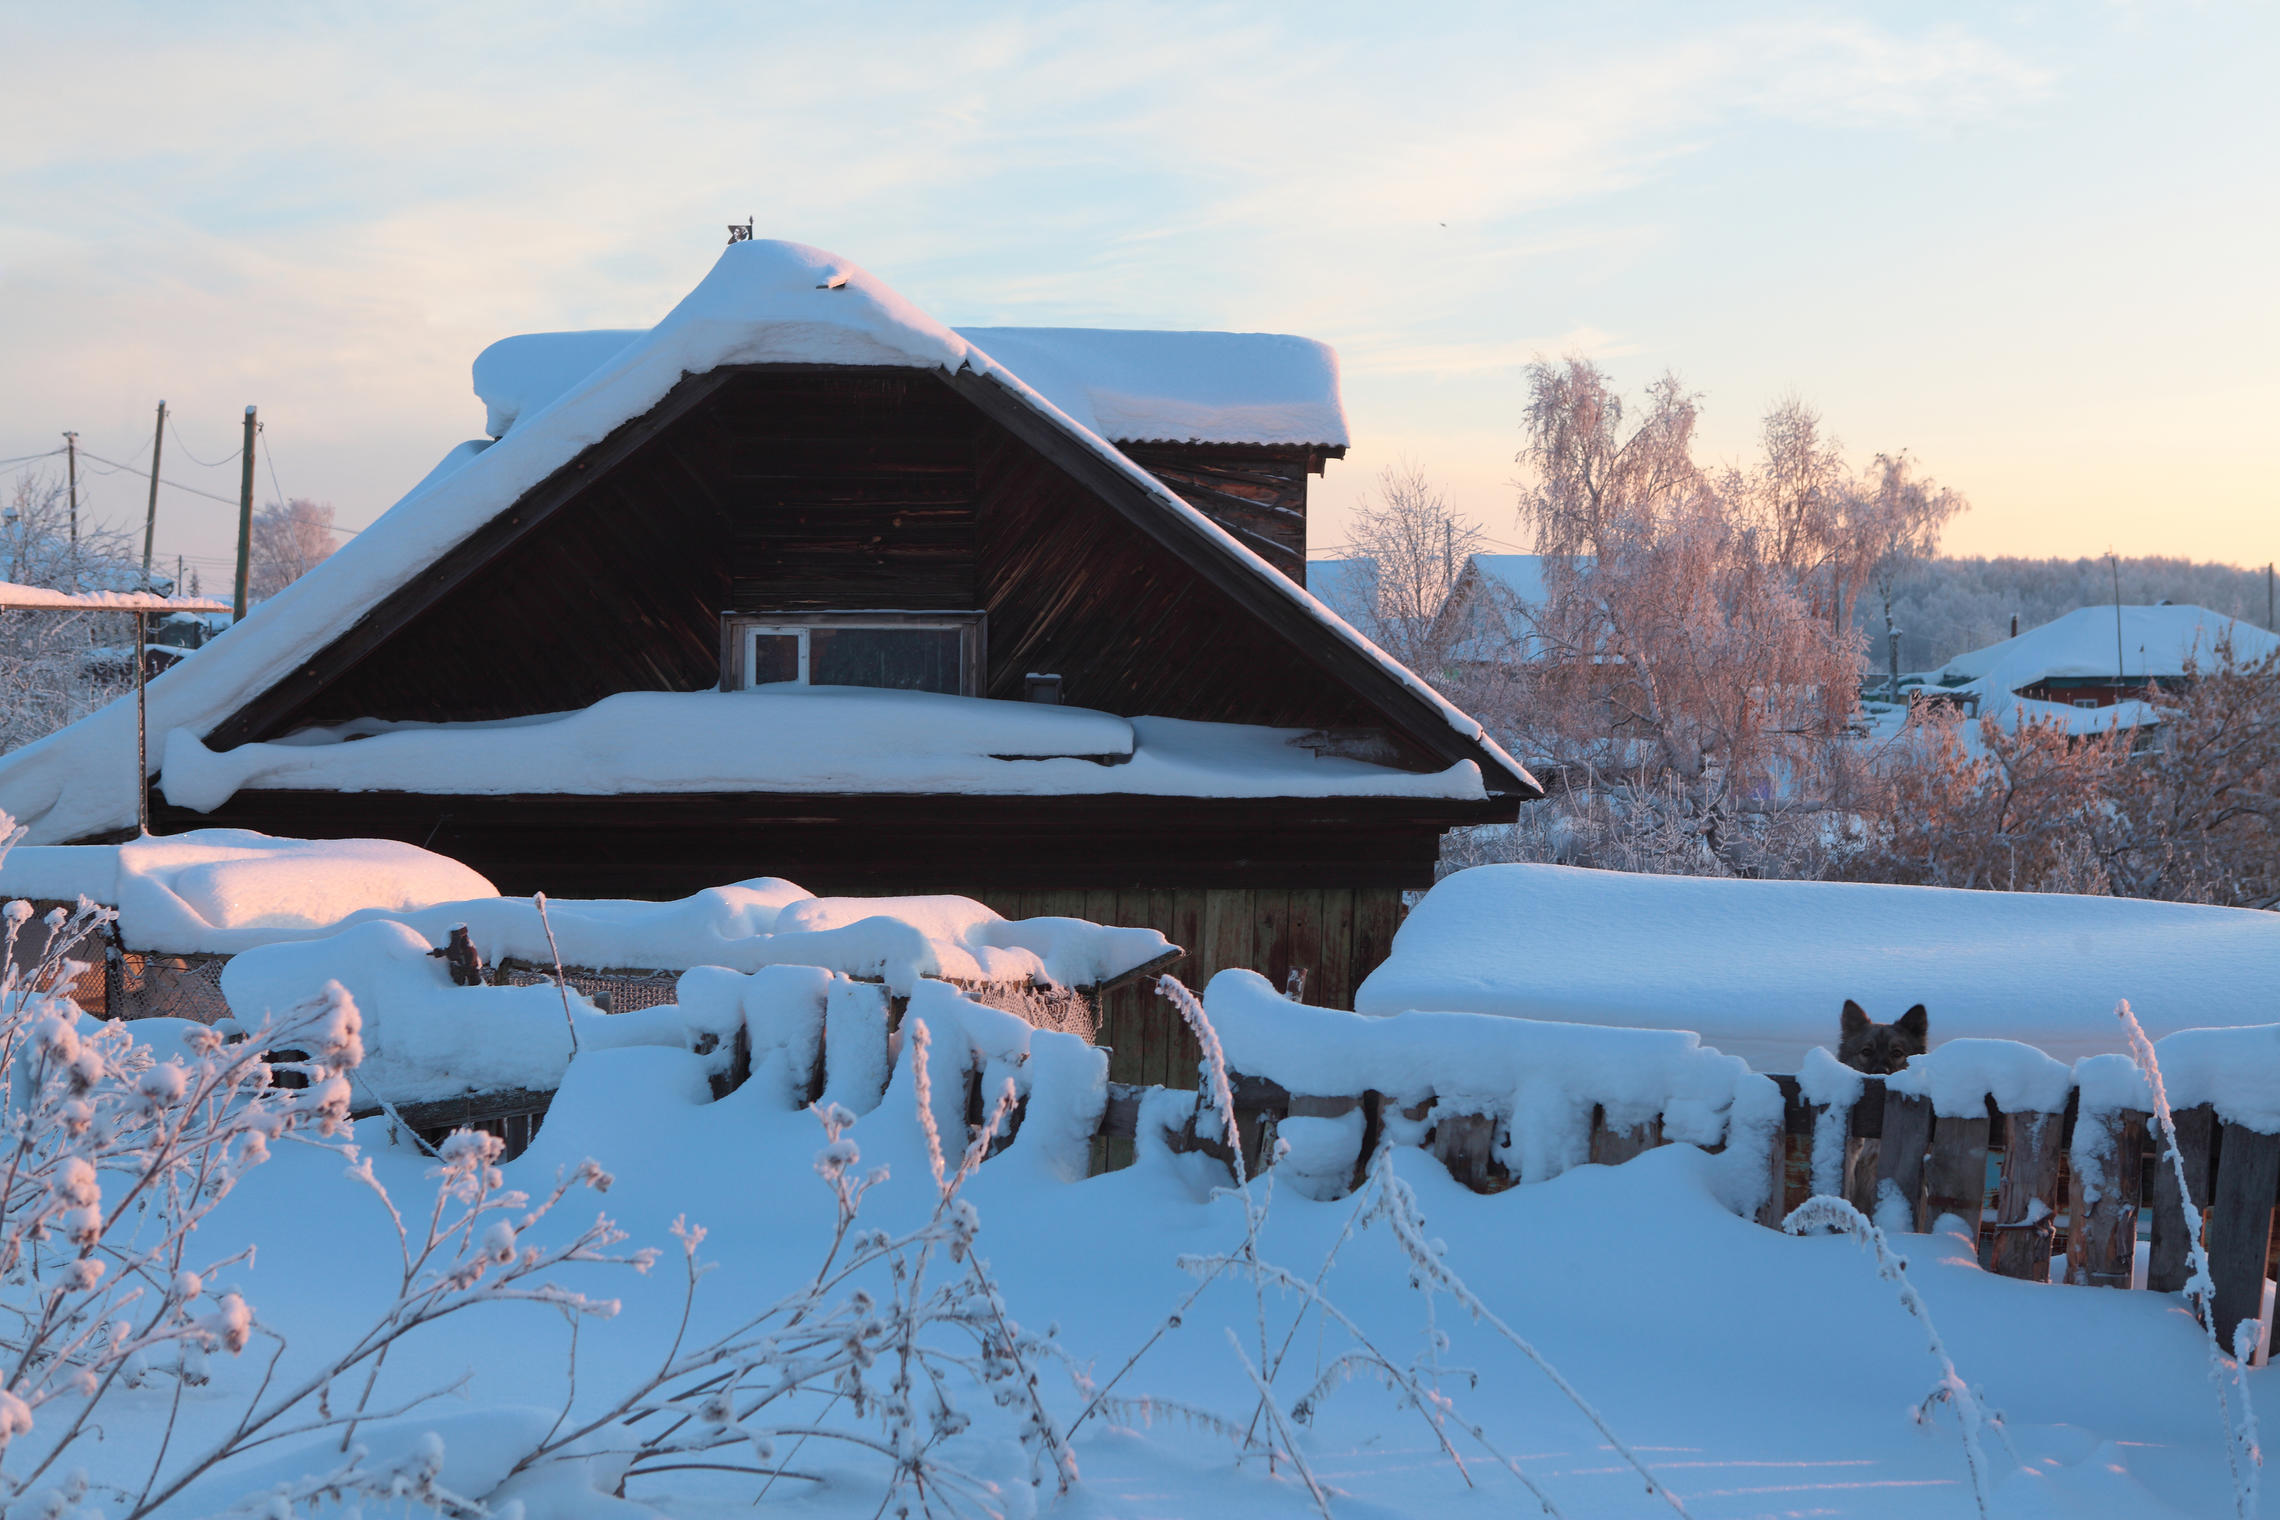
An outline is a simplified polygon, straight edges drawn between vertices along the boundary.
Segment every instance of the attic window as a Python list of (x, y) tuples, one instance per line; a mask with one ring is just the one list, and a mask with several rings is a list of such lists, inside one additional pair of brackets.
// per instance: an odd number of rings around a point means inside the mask
[(723, 689), (734, 690), (828, 686), (928, 691), (952, 695), (979, 696), (983, 658), (983, 622), (981, 613), (823, 613), (750, 614), (727, 619), (723, 642)]

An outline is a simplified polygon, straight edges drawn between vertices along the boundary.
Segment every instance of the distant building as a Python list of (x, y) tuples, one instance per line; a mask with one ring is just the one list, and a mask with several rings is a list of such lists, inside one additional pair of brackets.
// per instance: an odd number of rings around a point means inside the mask
[(1925, 700), (1936, 696), (1998, 717), (2008, 728), (2027, 718), (2055, 719), (2076, 728), (2135, 727), (2155, 720), (2147, 699), (2156, 685), (2173, 687), (2185, 679), (2188, 659), (2205, 667), (2216, 660), (2219, 647), (2229, 642), (2233, 657), (2244, 664), (2263, 658), (2280, 646), (2280, 636), (2203, 606), (2166, 604), (2086, 606), (1999, 643), (1954, 657), (1922, 688)]

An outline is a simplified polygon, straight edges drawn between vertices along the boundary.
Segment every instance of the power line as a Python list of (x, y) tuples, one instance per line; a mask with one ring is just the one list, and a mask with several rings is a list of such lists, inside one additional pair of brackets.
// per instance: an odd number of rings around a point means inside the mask
[[(205, 491), (162, 477), (160, 484), (230, 506), (239, 506), (239, 499)], [(301, 518), (296, 516), (294, 520), (307, 522), (344, 535), (353, 536), (362, 530), (324, 523), (314, 518)], [(133, 466), (119, 466), (116, 462), (88, 454), (83, 448), (80, 452), (82, 457), (95, 458), (100, 462), (124, 469)]]
[(234, 451), (220, 460), (210, 462), (200, 459), (191, 451), (180, 437), (178, 428), (170, 414), (168, 425), (182, 453), (194, 463), (207, 468), (216, 468), (223, 467), (236, 461), (243, 450)]
[(32, 461), (55, 456), (67, 452), (61, 448), (46, 451), (42, 453), (6, 459), (0, 459), (0, 466), (4, 466)]
[[(268, 467), (278, 504), (290, 507), (292, 501), (283, 491), (274, 467), (274, 453), (273, 444), (262, 450), (263, 461)], [(257, 431), (262, 439), (266, 441), (266, 423), (258, 424)], [(307, 521), (315, 522), (314, 518)]]

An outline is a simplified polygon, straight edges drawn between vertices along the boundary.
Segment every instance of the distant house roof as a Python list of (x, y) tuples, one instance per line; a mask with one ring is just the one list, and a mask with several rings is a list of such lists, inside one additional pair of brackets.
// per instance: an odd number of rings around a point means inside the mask
[(2203, 665), (2212, 661), (2218, 642), (2229, 636), (2235, 657), (2245, 662), (2262, 658), (2280, 646), (2280, 635), (2196, 604), (2084, 606), (2005, 641), (1954, 657), (1937, 674), (1943, 684), (1963, 679), (2013, 691), (2053, 678), (2101, 677), (2128, 680), (2175, 678), (2183, 674), (2188, 655)]
[(2197, 604), (2084, 606), (2002, 642), (1952, 658), (1934, 677), (1942, 687), (1979, 694), (1979, 710), (2009, 728), (2030, 717), (2056, 720), (2077, 732), (2136, 727), (2156, 720), (2147, 704), (2130, 700), (2108, 707), (2085, 709), (2016, 695), (2051, 680), (2087, 679), (2123, 684), (2182, 677), (2188, 656), (2205, 666), (2213, 661), (2218, 644), (2229, 637), (2234, 657), (2245, 663), (2263, 658), (2280, 646), (2280, 636)]
[[(1010, 371), (1080, 425), (1113, 442), (1290, 445), (1342, 450), (1349, 441), (1334, 350), (1314, 340), (1278, 334), (1069, 328), (996, 327), (960, 329), (956, 335)], [(533, 416), (648, 333), (644, 329), (531, 333), (503, 339), (486, 348), (474, 363), (474, 389), (487, 408), (487, 431), (502, 438), (524, 417)]]
[(1367, 628), (1374, 616), (1375, 604), (1376, 561), (1367, 557), (1335, 560), (1309, 560), (1306, 569), (1306, 584), (1310, 593), (1346, 621), (1358, 628)]
[[(1025, 435), (1048, 440), (1089, 488), (1170, 538), (1272, 627), (1302, 630), (1336, 678), (1430, 745), (1478, 762), (1492, 791), (1536, 795), (1534, 780), (1469, 717), (1069, 412), (982, 347), (939, 323), (860, 267), (818, 248), (756, 239), (730, 245), (704, 280), (646, 334), (552, 335), (534, 346), (489, 352), (477, 375), (504, 436), (460, 445), (384, 515), (209, 646), (149, 683), (149, 730), (155, 741), (175, 730), (227, 746), (257, 736), (249, 712), (300, 682), (320, 680), (319, 661), (353, 658), (344, 639), (388, 608), (408, 607), (462, 544), (513, 525), (517, 505), (550, 481), (562, 485), (695, 377), (765, 366), (873, 367), (934, 372)], [(0, 759), (0, 807), (29, 827), (32, 842), (60, 842), (134, 824), (135, 788), (105, 760), (132, 743), (135, 713), (128, 699)]]

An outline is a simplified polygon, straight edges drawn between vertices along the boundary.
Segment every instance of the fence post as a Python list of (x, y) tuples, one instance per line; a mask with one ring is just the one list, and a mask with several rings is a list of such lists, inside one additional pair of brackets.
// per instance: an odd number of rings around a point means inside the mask
[(1940, 1216), (1952, 1214), (1961, 1220), (1976, 1252), (1985, 1195), (1986, 1163), (1991, 1121), (1985, 1114), (1974, 1117), (1938, 1117), (1925, 1170), (1925, 1198), (1923, 1212), (1926, 1230), (1936, 1229)]
[(2188, 1261), (2190, 1245), (2201, 1240), (2202, 1214), (2210, 1200), (2215, 1115), (2209, 1104), (2172, 1112), (2178, 1154), (2183, 1163), (2190, 1195), (2181, 1198), (2166, 1136), (2159, 1137), (2154, 1173), (2152, 1235), (2149, 1257), (2148, 1288), (2156, 1292), (2180, 1292), (2190, 1276)]
[(1934, 1119), (1930, 1099), (1891, 1091), (1887, 1086), (1883, 1094), (1881, 1136), (1877, 1167), (1877, 1195), (1868, 1211), (1871, 1218), (1878, 1218), (1886, 1182), (1891, 1184), (1908, 1216), (1907, 1229), (1919, 1233), (1928, 1228), (1925, 1199), (1925, 1173), (1933, 1135)]
[(1622, 1164), (1645, 1151), (1662, 1145), (1662, 1118), (1658, 1113), (1639, 1124), (1616, 1130), (1607, 1123), (1604, 1107), (1595, 1107), (1589, 1142), (1589, 1159), (1592, 1163), (1612, 1166)]
[(1444, 1113), (1436, 1115), (1433, 1136), (1433, 1152), (1455, 1179), (1474, 1193), (1491, 1191), (1491, 1176), (1498, 1125), (1494, 1115)]
[(2064, 1113), (2031, 1112), (2005, 1115), (2006, 1145), (1996, 1208), (1996, 1222), (1987, 1252), (1987, 1264), (2000, 1276), (2047, 1283), (2057, 1216), (2056, 1201)]
[[(2078, 1118), (2076, 1154), (2069, 1199), (2071, 1223), (2066, 1281), (2073, 1284), (2124, 1288), (2132, 1287), (2142, 1168), (2149, 1114), (2124, 1110)], [(2101, 1175), (2093, 1191), (2086, 1177), (2085, 1158), (2091, 1161)], [(2084, 1136), (2079, 1125), (2095, 1124), (2095, 1132)]]
[(2230, 1351), (2235, 1326), (2243, 1320), (2255, 1321), (2262, 1313), (2262, 1294), (2276, 1192), (2280, 1194), (2280, 1135), (2263, 1135), (2238, 1123), (2226, 1122), (2222, 1127), (2209, 1229), (2208, 1255), (2215, 1288), (2213, 1312), (2220, 1342)]

